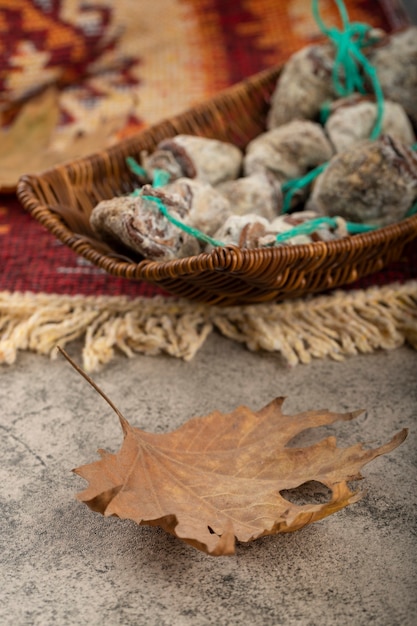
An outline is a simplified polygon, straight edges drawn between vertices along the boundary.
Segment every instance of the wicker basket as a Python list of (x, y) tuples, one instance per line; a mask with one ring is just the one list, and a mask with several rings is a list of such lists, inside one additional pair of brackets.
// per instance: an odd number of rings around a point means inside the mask
[(98, 154), (60, 166), (36, 176), (25, 175), (19, 182), (17, 192), (22, 205), (55, 236), (77, 253), (111, 274), (133, 280), (141, 280), (156, 284), (176, 295), (204, 302), (228, 305), (275, 301), (323, 291), (350, 283), (361, 277), (368, 275), (399, 259), (406, 244), (417, 236), (417, 216), (367, 234), (353, 236), (333, 242), (250, 250), (231, 247), (218, 248), (211, 252), (167, 262), (155, 262), (118, 254), (94, 238), (88, 220), (91, 210), (101, 200), (132, 192), (137, 185), (137, 178), (128, 170), (125, 160), (128, 155), (139, 159), (141, 151), (152, 151), (161, 139), (183, 133), (211, 137), (230, 142), (242, 148), (264, 129), (270, 97), (279, 74), (279, 68), (274, 68), (251, 77), (187, 112), (155, 125)]

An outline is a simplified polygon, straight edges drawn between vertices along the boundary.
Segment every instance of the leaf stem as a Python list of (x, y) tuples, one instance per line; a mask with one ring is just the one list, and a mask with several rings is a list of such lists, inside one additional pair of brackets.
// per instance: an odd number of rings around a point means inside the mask
[(75, 362), (61, 346), (57, 346), (58, 351), (61, 353), (72, 366), (102, 397), (110, 406), (115, 412), (118, 416), (124, 432), (127, 424), (127, 421), (119, 410), (110, 399), (79, 365), (75, 363)]

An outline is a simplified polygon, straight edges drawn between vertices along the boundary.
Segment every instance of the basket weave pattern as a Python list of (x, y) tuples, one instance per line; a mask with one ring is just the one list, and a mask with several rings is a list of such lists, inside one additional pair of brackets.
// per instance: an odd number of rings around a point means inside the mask
[(180, 115), (161, 122), (100, 153), (60, 166), (36, 176), (26, 175), (19, 182), (17, 192), (20, 202), (30, 213), (63, 243), (108, 273), (134, 280), (144, 280), (158, 285), (176, 295), (203, 302), (230, 305), (282, 300), (311, 293), (316, 293), (342, 286), (380, 270), (390, 263), (400, 259), (404, 246), (417, 236), (417, 216), (369, 233), (353, 236), (332, 242), (249, 250), (229, 246), (195, 256), (166, 262), (156, 262), (118, 254), (94, 238), (88, 219), (93, 207), (102, 200), (132, 192), (139, 183), (126, 164), (126, 157), (131, 156), (139, 160), (142, 151), (152, 152), (161, 140), (179, 134), (194, 134), (230, 142), (244, 149), (248, 142), (265, 130), (265, 123), (270, 97), (279, 74), (279, 68), (272, 68), (241, 82), (209, 100)]

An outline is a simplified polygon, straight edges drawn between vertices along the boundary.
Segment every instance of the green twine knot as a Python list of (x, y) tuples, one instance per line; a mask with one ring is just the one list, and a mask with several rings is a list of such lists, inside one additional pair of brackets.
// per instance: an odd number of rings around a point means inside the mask
[[(191, 226), (186, 224), (169, 213), (167, 208), (160, 198), (148, 195), (143, 195), (139, 189), (135, 189), (131, 195), (134, 196), (141, 196), (143, 199), (154, 203), (159, 210), (165, 217), (168, 221), (183, 231), (199, 240), (217, 247), (224, 246), (223, 243), (209, 236), (197, 229)], [(161, 169), (155, 169), (153, 172), (153, 179), (152, 188), (158, 188), (162, 187), (168, 183), (170, 179), (169, 173)], [(139, 165), (133, 157), (127, 157), (126, 162), (130, 170), (137, 175), (143, 177), (146, 173), (144, 169)]]
[[(312, 0), (312, 9), (313, 15), (320, 29), (334, 44), (336, 53), (332, 71), (332, 78), (335, 91), (340, 96), (348, 96), (355, 92), (366, 93), (362, 71), (369, 78), (375, 93), (377, 105), (377, 114), (376, 121), (370, 136), (371, 141), (377, 139), (381, 133), (384, 108), (384, 97), (376, 71), (363, 54), (361, 49), (369, 45), (370, 41), (368, 34), (373, 28), (367, 24), (357, 22), (351, 23), (343, 0), (334, 0), (339, 11), (342, 23), (342, 31), (335, 27), (326, 27), (320, 15), (318, 5), (319, 0)], [(345, 77), (343, 85), (341, 76)]]

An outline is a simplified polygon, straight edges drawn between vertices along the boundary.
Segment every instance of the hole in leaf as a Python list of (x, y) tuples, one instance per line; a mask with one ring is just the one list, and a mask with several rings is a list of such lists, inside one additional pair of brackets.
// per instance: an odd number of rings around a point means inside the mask
[(332, 491), (322, 483), (315, 481), (309, 481), (304, 483), (296, 488), (281, 491), (280, 494), (283, 498), (296, 505), (300, 506), (308, 504), (322, 504), (330, 501), (332, 496)]

